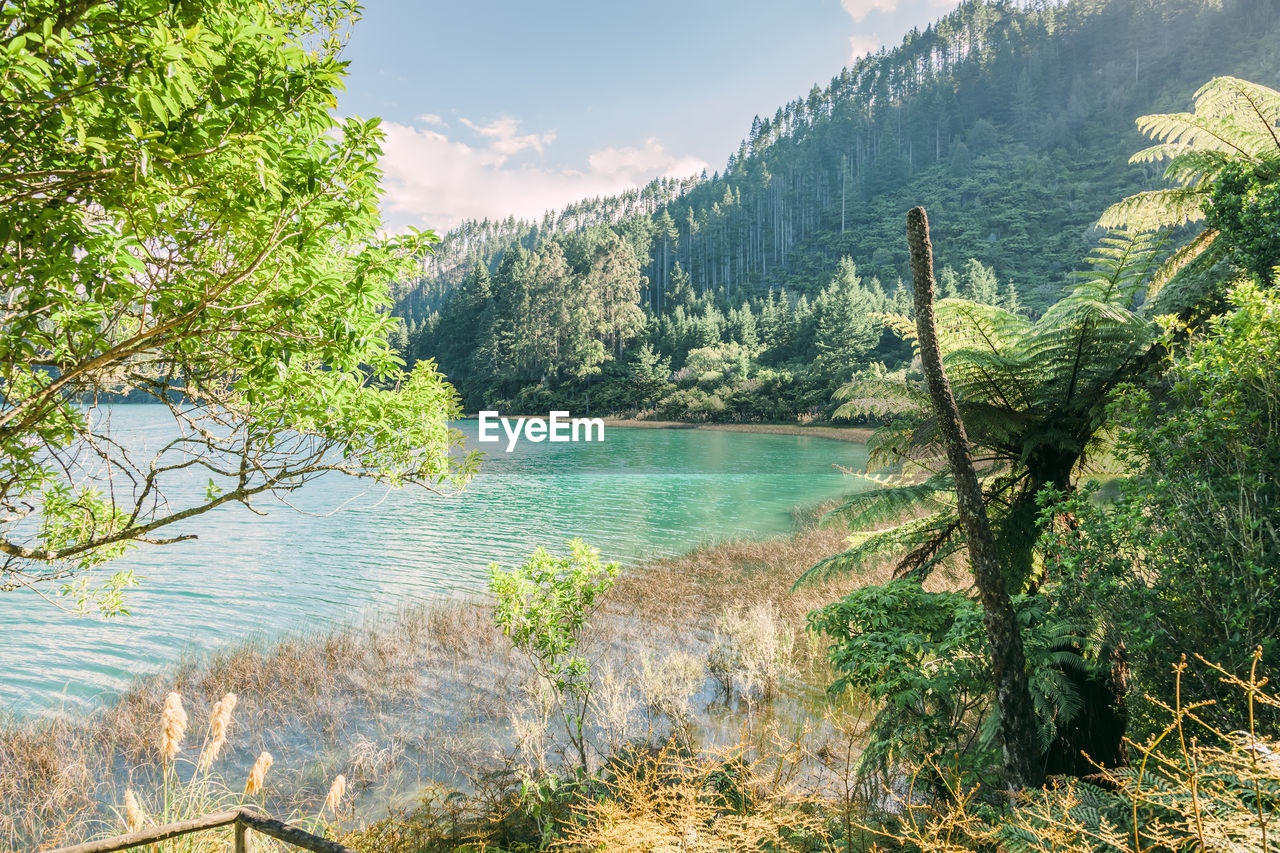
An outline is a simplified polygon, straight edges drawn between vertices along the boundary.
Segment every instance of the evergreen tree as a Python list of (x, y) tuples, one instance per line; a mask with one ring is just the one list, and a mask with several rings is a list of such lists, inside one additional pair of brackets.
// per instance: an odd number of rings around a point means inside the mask
[(690, 282), (690, 278), (677, 259), (674, 265), (670, 279), (670, 286), (666, 303), (672, 310), (682, 307), (686, 308), (692, 304), (695, 298)]
[(992, 269), (979, 261), (971, 258), (966, 264), (961, 289), (961, 293), (966, 299), (986, 305), (996, 305), (1000, 303), (999, 286), (995, 273)]
[(868, 354), (879, 338), (879, 331), (871, 318), (872, 305), (870, 296), (862, 286), (854, 264), (848, 257), (840, 261), (836, 275), (815, 300), (814, 311), (816, 319), (814, 347), (816, 351), (816, 367), (833, 388), (850, 378), (857, 367), (864, 363)]
[(627, 364), (625, 381), (631, 398), (646, 406), (651, 405), (669, 387), (670, 359), (661, 356), (646, 342), (636, 350)]

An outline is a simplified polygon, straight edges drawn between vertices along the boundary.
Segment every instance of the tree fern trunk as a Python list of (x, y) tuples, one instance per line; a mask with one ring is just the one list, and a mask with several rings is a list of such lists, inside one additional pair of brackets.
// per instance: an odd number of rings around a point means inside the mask
[(983, 608), (1001, 730), (1006, 783), (1011, 790), (1041, 784), (1043, 771), (1027, 677), (1023, 645), (972, 460), (965, 429), (942, 364), (933, 308), (934, 270), (927, 215), (922, 207), (909, 211), (907, 232), (915, 290), (914, 303), (923, 370), (956, 486), (958, 512), (966, 533), (971, 563)]

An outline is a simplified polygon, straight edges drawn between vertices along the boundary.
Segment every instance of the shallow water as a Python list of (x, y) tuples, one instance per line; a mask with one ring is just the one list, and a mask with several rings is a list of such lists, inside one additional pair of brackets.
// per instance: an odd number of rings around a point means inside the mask
[[(419, 490), (386, 491), (335, 476), (320, 480), (290, 500), (304, 513), (269, 500), (256, 504), (266, 518), (231, 506), (173, 528), (174, 532), (199, 532), (198, 541), (134, 550), (112, 568), (133, 568), (145, 581), (128, 595), (131, 615), (108, 621), (66, 615), (32, 594), (12, 593), (0, 597), (0, 708), (23, 715), (83, 711), (140, 675), (158, 671), (186, 654), (353, 620), (371, 611), (426, 599), (468, 596), (483, 589), (489, 562), (516, 562), (538, 544), (557, 546), (569, 537), (581, 536), (609, 558), (631, 564), (649, 557), (683, 553), (698, 545), (738, 538), (765, 538), (793, 531), (795, 507), (819, 503), (859, 486), (836, 467), (862, 469), (866, 456), (862, 445), (819, 438), (714, 431), (611, 428), (602, 443), (519, 444), (511, 454), (494, 444), (478, 445), (488, 453), (477, 479), (461, 494), (443, 497)], [(120, 406), (112, 413), (113, 428), (140, 441), (162, 439), (170, 430), (162, 407)], [(476, 436), (476, 422), (459, 424), (471, 440)]]

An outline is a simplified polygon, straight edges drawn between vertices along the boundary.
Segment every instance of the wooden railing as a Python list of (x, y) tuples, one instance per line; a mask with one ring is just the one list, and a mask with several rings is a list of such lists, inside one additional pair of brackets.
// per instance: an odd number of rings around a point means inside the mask
[(234, 827), (234, 841), (235, 853), (251, 853), (250, 830), (269, 836), (290, 845), (316, 853), (354, 853), (350, 849), (338, 843), (318, 836), (294, 826), (245, 808), (217, 813), (135, 832), (57, 849), (50, 853), (114, 853), (194, 833), (230, 825)]

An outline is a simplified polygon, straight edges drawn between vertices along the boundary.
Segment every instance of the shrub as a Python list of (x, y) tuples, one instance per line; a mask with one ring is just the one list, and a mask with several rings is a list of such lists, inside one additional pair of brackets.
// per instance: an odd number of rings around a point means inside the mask
[(702, 688), (706, 673), (702, 660), (684, 651), (677, 650), (660, 659), (647, 655), (643, 658), (640, 679), (641, 692), (646, 707), (650, 713), (665, 716), (671, 723), (673, 736), (687, 748), (692, 748), (692, 726), (693, 706), (690, 698)]
[[(1097, 851), (1212, 850), (1266, 851), (1276, 849), (1280, 799), (1280, 742), (1259, 736), (1253, 726), (1254, 711), (1280, 706), (1280, 697), (1265, 691), (1256, 667), (1261, 654), (1256, 652), (1250, 676), (1245, 680), (1201, 659), (1205, 675), (1221, 679), (1236, 695), (1245, 715), (1234, 722), (1245, 727), (1234, 731), (1216, 726), (1203, 716), (1204, 707), (1195, 703), (1155, 704), (1162, 723), (1143, 743), (1130, 743), (1137, 760), (1130, 767), (1101, 771), (1089, 780), (1059, 779), (1045, 789), (1024, 793), (1011, 812), (982, 804), (977, 786), (953, 789), (949, 798), (930, 801), (906, 798), (900, 802), (902, 814), (895, 830), (879, 832), (897, 844), (926, 851), (993, 849), (1042, 853), (1093, 853)], [(1175, 681), (1190, 672), (1184, 662), (1175, 669)]]
[[(941, 753), (947, 768), (930, 764), (937, 774), (931, 781), (940, 796), (958, 780), (973, 782), (997, 764), (997, 719), (992, 700), (993, 690), (981, 604), (968, 596), (953, 592), (927, 592), (911, 579), (897, 579), (883, 585), (864, 587), (810, 615), (810, 627), (831, 637), (829, 659), (838, 676), (830, 690), (838, 694), (851, 688), (882, 704), (871, 727), (862, 770), (890, 777), (901, 771), (902, 764)], [(1049, 619), (1049, 603), (1044, 597), (1023, 595), (1013, 599), (1025, 646), (1030, 683), (1042, 749), (1047, 749), (1060, 730), (1081, 708), (1079, 693), (1066, 671), (1089, 672), (1092, 668), (1070, 623)]]
[(585, 771), (588, 765), (585, 725), (592, 706), (593, 681), (588, 660), (580, 653), (581, 640), (603, 595), (611, 588), (620, 570), (617, 563), (601, 564), (598, 552), (577, 539), (568, 542), (569, 556), (555, 557), (540, 546), (523, 565), (508, 571), (496, 563), (490, 565), (489, 589), (495, 596), (494, 620), (515, 648), (526, 655), (537, 674), (551, 686), (568, 736)]
[(567, 827), (564, 847), (585, 850), (607, 850), (611, 853), (648, 853), (659, 850), (717, 853), (757, 853), (762, 850), (797, 851), (825, 849), (828, 834), (821, 818), (772, 775), (758, 772), (737, 752), (693, 758), (669, 747), (661, 752), (618, 765), (602, 796), (585, 800), (575, 807), (576, 820)]
[[(1049, 516), (1056, 522), (1042, 541), (1048, 555), (1047, 569), (1059, 612), (1115, 647), (1123, 646), (1136, 691), (1149, 691), (1167, 703), (1174, 702), (1173, 668), (1183, 654), (1198, 652), (1212, 660), (1228, 658), (1238, 647), (1261, 647), (1260, 672), (1273, 679), (1280, 671), (1280, 297), (1245, 284), (1232, 292), (1233, 311), (1213, 321), (1207, 335), (1174, 360), (1166, 383), (1153, 391), (1131, 390), (1116, 409), (1122, 452), (1139, 473), (1118, 485), (1116, 500), (1105, 504), (1085, 493), (1053, 505)], [(1216, 700), (1212, 714), (1239, 717), (1238, 698), (1223, 690), (1218, 678), (1193, 674), (1181, 681), (1186, 698)], [(1280, 715), (1263, 707), (1269, 725), (1280, 723)]]
[(1280, 164), (1273, 160), (1258, 164), (1236, 161), (1224, 167), (1214, 185), (1206, 211), (1207, 225), (1219, 230), (1237, 262), (1260, 280), (1272, 284), (1276, 284), (1275, 269), (1280, 263)]

